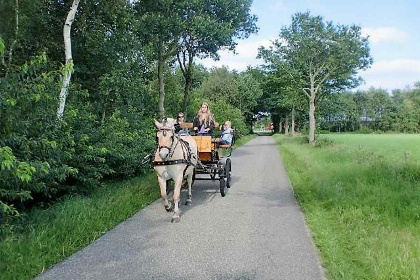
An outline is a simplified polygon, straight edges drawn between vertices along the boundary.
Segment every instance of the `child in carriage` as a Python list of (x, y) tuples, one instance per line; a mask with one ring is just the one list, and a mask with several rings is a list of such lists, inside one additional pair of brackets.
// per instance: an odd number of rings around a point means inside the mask
[(231, 128), (231, 124), (232, 125), (230, 121), (226, 121), (223, 126), (222, 132), (220, 140), (220, 144), (225, 145), (231, 145), (233, 137), (233, 129)]

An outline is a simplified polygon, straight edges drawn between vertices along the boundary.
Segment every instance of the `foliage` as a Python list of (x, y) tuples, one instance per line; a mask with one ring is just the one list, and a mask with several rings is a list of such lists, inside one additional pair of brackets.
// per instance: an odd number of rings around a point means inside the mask
[(220, 68), (213, 68), (206, 79), (203, 82), (200, 88), (196, 94), (199, 94), (203, 98), (217, 103), (217, 106), (225, 106), (221, 103), (225, 103), (235, 108), (244, 116), (249, 128), (252, 120), (252, 116), (255, 109), (258, 105), (257, 101), (262, 95), (261, 83), (252, 75), (250, 73), (246, 72), (239, 74), (230, 71), (225, 67)]
[[(9, 217), (34, 206), (47, 206), (69, 193), (86, 193), (101, 185), (104, 179), (133, 176), (145, 171), (148, 167), (142, 165), (143, 158), (154, 150), (154, 142), (152, 120), (157, 112), (156, 106), (158, 93), (154, 61), (160, 48), (155, 44), (165, 42), (164, 51), (168, 62), (163, 68), (165, 85), (168, 91), (168, 104), (179, 104), (171, 107), (168, 113), (175, 115), (182, 107), (185, 78), (180, 68), (173, 68), (172, 64), (180, 41), (182, 29), (206, 31), (208, 35), (191, 33), (197, 42), (204, 39), (199, 36), (210, 36), (209, 45), (200, 45), (197, 54), (207, 48), (209, 54), (224, 46), (235, 47), (234, 39), (245, 37), (255, 30), (255, 17), (249, 14), (250, 1), (245, 1), (243, 5), (229, 0), (212, 5), (204, 1), (146, 1), (136, 2), (124, 0), (107, 1), (101, 0), (81, 2), (71, 31), (74, 71), (63, 120), (58, 122), (55, 116), (58, 103), (58, 93), (61, 86), (61, 74), (57, 69), (62, 69), (63, 57), (63, 44), (62, 31), (63, 21), (70, 7), (71, 2), (46, 0), (20, 0), (19, 5), (19, 32), (16, 38), (15, 24), (8, 15), (16, 11), (15, 1), (5, 1), (0, 10), (0, 16), (7, 20), (1, 21), (2, 37), (0, 44), (2, 55), (10, 55), (6, 47), (16, 42), (13, 52), (14, 58), (9, 66), (8, 56), (0, 71), (0, 139), (1, 163), (0, 193), (2, 224)], [(246, 131), (241, 111), (234, 108), (235, 104), (219, 103), (220, 109), (214, 108), (220, 118), (231, 119), (238, 128), (238, 135), (243, 135)], [(209, 74), (203, 66), (192, 64), (191, 89), (197, 90)], [(246, 91), (249, 85), (254, 85), (244, 99), (249, 106), (253, 106), (253, 93), (257, 93), (258, 83), (247, 78), (240, 78), (232, 73), (233, 78), (243, 84), (241, 90)], [(192, 13), (188, 19), (182, 16), (195, 10), (208, 17), (200, 18)], [(214, 29), (209, 29), (209, 21), (223, 27), (213, 34)], [(196, 114), (196, 100), (189, 105), (191, 115)], [(239, 100), (238, 86), (232, 100)], [(232, 4), (231, 10), (222, 8)], [(194, 22), (195, 26), (185, 25)], [(196, 96), (197, 101), (203, 96)]]
[(310, 143), (314, 143), (315, 121), (315, 104), (324, 96), (344, 89), (356, 87), (360, 82), (356, 71), (368, 68), (372, 62), (369, 52), (368, 39), (361, 36), (361, 27), (355, 25), (349, 26), (335, 25), (331, 22), (325, 22), (321, 16), (312, 16), (309, 12), (304, 13), (296, 13), (292, 18), (292, 24), (281, 29), (279, 38), (274, 41), (274, 46), (269, 48), (260, 47), (259, 56), (264, 59), (268, 69), (273, 73), (279, 73), (289, 77), (294, 94), (300, 94), (307, 97), (309, 101), (309, 133)]
[(216, 120), (219, 124), (223, 124), (224, 122), (228, 120), (232, 122), (232, 126), (235, 130), (235, 138), (239, 138), (247, 134), (249, 130), (246, 125), (244, 117), (242, 113), (239, 109), (232, 106), (220, 100), (217, 100), (209, 103), (211, 109), (212, 107), (212, 112)]
[[(132, 176), (142, 171), (141, 161), (154, 147), (151, 117), (144, 118), (146, 107), (140, 104), (145, 100), (143, 96), (136, 96), (125, 92), (123, 84), (116, 84), (121, 88), (112, 104), (124, 106), (124, 111), (117, 110), (113, 107), (109, 108), (111, 116), (101, 122), (89, 100), (89, 94), (76, 85), (71, 88), (72, 95), (70, 96), (64, 121), (57, 121), (54, 114), (57, 103), (57, 90), (60, 85), (57, 72), (48, 71), (50, 64), (44, 54), (19, 67), (17, 71), (0, 80), (1, 100), (1, 136), (0, 142), (1, 152), (1, 161), (0, 198), (5, 212), (13, 212), (12, 203), (21, 209), (36, 203), (50, 202), (69, 192), (86, 192), (99, 185), (103, 176)], [(133, 86), (131, 79), (121, 81), (129, 86)]]
[(348, 92), (330, 96), (321, 101), (322, 106), (318, 113), (318, 118), (320, 121), (320, 129), (336, 132), (353, 131), (358, 131), (366, 133), (372, 132), (389, 131), (408, 133), (418, 133), (420, 130), (420, 115), (417, 113), (420, 109), (420, 91), (417, 87), (413, 89), (396, 90), (390, 95), (385, 90), (372, 88), (366, 91), (358, 91), (354, 93)]

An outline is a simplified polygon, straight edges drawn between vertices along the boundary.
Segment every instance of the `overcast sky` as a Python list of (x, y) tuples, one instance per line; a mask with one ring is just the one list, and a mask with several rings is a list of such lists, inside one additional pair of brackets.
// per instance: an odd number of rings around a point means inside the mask
[(292, 15), (297, 12), (310, 11), (312, 15), (321, 15), (325, 20), (340, 24), (348, 25), (355, 24), (361, 26), (364, 34), (369, 36), (371, 52), (374, 62), (370, 69), (359, 73), (366, 82), (359, 89), (366, 89), (372, 86), (390, 90), (413, 85), (415, 81), (420, 81), (420, 0), (355, 0), (349, 1), (326, 0), (254, 0), (251, 11), (258, 16), (257, 24), (260, 29), (258, 33), (245, 40), (238, 41), (237, 55), (224, 51), (219, 52), (221, 58), (219, 62), (208, 59), (200, 61), (207, 67), (224, 65), (239, 71), (245, 70), (248, 65), (255, 66), (263, 62), (256, 59), (258, 46), (270, 46), (270, 41), (277, 38), (281, 27), (290, 25)]

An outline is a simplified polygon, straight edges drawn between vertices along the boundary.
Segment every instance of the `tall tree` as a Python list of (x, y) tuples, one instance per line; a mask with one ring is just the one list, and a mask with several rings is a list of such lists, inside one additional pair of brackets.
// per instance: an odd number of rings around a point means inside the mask
[(70, 34), (71, 30), (71, 26), (74, 20), (75, 16), (80, 0), (73, 0), (72, 5), (66, 19), (63, 29), (63, 33), (65, 49), (65, 65), (63, 69), (63, 78), (61, 90), (59, 96), (59, 105), (57, 111), (57, 119), (63, 119), (65, 105), (68, 92), (68, 88), (70, 83), (71, 76), (73, 71), (73, 64), (71, 44), (71, 39)]
[(361, 79), (356, 76), (358, 70), (368, 69), (372, 62), (367, 38), (362, 37), (360, 27), (355, 25), (348, 26), (342, 25), (335, 25), (331, 22), (325, 22), (321, 16), (311, 16), (309, 12), (295, 14), (292, 18), (292, 25), (281, 28), (279, 39), (275, 40), (274, 47), (260, 49), (260, 54), (268, 64), (280, 61), (278, 65), (284, 68), (289, 74), (293, 82), (308, 99), (309, 103), (309, 140), (310, 144), (315, 144), (315, 116), (316, 102), (325, 94), (329, 94), (343, 89), (356, 87)]
[(182, 16), (181, 7), (186, 0), (143, 0), (134, 4), (141, 22), (141, 26), (139, 32), (143, 34), (145, 39), (153, 50), (157, 64), (157, 69), (159, 89), (159, 94), (158, 109), (160, 117), (165, 116), (164, 100), (165, 102), (164, 68), (168, 60), (174, 58), (177, 52), (178, 46), (178, 41), (180, 36), (181, 16)]
[(10, 70), (11, 64), (12, 66), (13, 56), (13, 52), (17, 43), (19, 34), (19, 0), (15, 0), (13, 10), (14, 8), (14, 26), (13, 39), (11, 39), (10, 47), (9, 48), (7, 58), (7, 63), (3, 54), (1, 56), (1, 62), (3, 66), (5, 69), (5, 76), (7, 76)]
[(181, 35), (178, 41), (179, 45), (177, 59), (183, 74), (185, 81), (183, 107), (186, 112), (189, 93), (192, 82), (193, 61), (195, 57), (205, 58), (210, 57), (218, 59), (217, 51), (221, 49), (235, 50), (236, 45), (235, 40), (249, 37), (250, 34), (257, 32), (256, 21), (256, 16), (251, 14), (250, 9), (253, 0), (219, 0), (215, 1), (199, 0), (193, 1), (183, 1), (182, 8), (180, 9), (182, 21)]

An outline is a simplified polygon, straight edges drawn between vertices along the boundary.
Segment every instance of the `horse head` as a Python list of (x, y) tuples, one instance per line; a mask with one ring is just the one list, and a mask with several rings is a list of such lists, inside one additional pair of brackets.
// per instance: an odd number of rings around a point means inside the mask
[(165, 118), (161, 123), (154, 119), (155, 125), (158, 130), (156, 134), (156, 140), (157, 142), (159, 155), (162, 160), (166, 159), (170, 153), (174, 142), (175, 134), (175, 127), (174, 129), (175, 120), (171, 118)]

